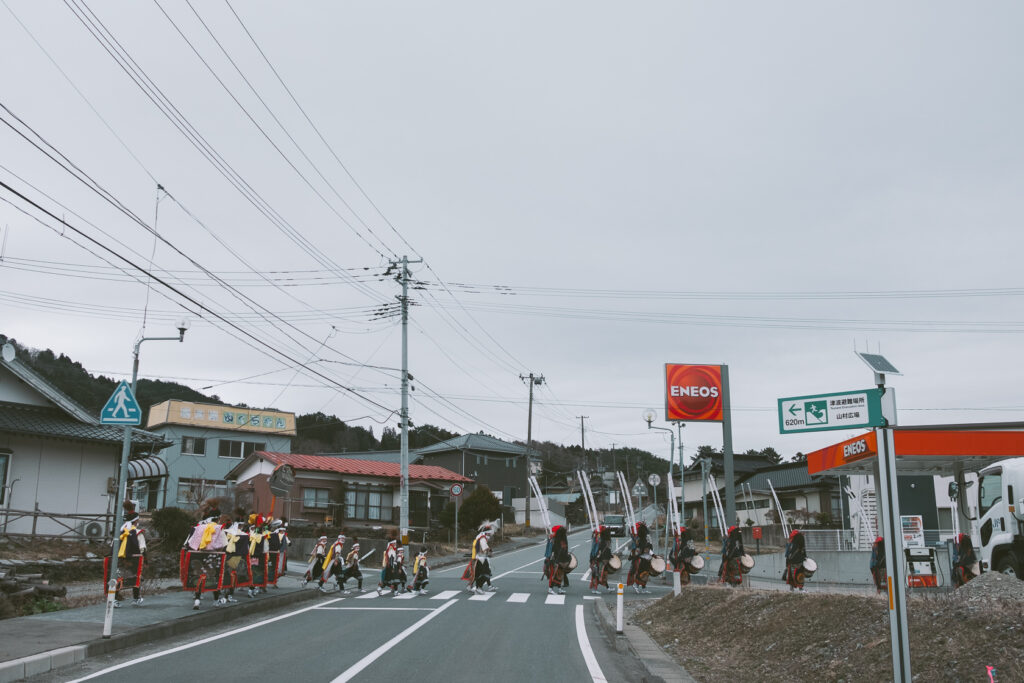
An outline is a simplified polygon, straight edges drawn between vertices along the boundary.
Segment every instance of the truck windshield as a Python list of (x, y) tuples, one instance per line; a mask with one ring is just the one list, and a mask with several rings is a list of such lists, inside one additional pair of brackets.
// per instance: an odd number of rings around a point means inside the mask
[(1001, 469), (996, 470), (982, 475), (979, 482), (979, 514), (984, 515), (997, 502), (1002, 499)]

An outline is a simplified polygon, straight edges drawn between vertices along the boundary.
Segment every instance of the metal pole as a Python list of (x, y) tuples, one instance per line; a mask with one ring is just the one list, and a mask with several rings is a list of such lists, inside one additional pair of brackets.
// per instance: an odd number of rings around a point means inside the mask
[[(111, 636), (118, 561), (118, 541), (123, 520), (122, 492), (127, 496), (127, 474), (131, 443), (132, 426), (126, 425), (123, 431), (122, 449), (120, 458), (118, 478), (114, 501), (114, 524), (109, 573), (102, 637), (107, 639)], [(146, 340), (169, 340), (183, 342), (184, 334), (187, 328), (183, 322), (179, 329), (180, 335), (176, 337), (141, 338), (135, 343), (133, 351), (133, 364), (131, 386), (132, 395), (135, 395), (138, 375), (140, 346)]]
[(892, 428), (896, 423), (896, 413), (894, 392), (884, 388), (884, 375), (876, 374), (876, 383), (882, 392), (882, 411), (886, 424), (876, 430), (878, 449), (880, 484), (882, 495), (880, 499), (886, 555), (888, 601), (894, 682), (909, 683), (912, 679), (906, 601), (906, 576), (903, 554), (903, 542), (897, 486), (897, 478)]
[(735, 501), (735, 484), (731, 421), (731, 405), (729, 385), (728, 365), (721, 365), (721, 371), (723, 410), (723, 452), (725, 487), (725, 512), (726, 518), (723, 522), (728, 525), (735, 523), (736, 516)]
[(624, 585), (618, 582), (617, 586), (616, 609), (616, 634), (623, 634), (623, 595)]
[(681, 431), (686, 425), (678, 421), (676, 424), (678, 435), (678, 463), (680, 474), (680, 521), (684, 526), (686, 522), (685, 505), (686, 498), (685, 495), (685, 475), (683, 455), (683, 443)]
[(408, 436), (408, 300), (407, 294), (408, 274), (408, 256), (402, 256), (401, 274), (402, 294), (401, 298), (402, 316), (401, 322), (402, 340), (401, 360), (402, 364), (401, 387), (401, 416), (400, 469), (400, 535), (403, 546), (408, 544), (409, 511), (408, 506), (409, 487)]
[(701, 457), (702, 483), (702, 496), (705, 550), (705, 566), (708, 566), (709, 554), (708, 552), (709, 546), (708, 512), (707, 505), (707, 456)]

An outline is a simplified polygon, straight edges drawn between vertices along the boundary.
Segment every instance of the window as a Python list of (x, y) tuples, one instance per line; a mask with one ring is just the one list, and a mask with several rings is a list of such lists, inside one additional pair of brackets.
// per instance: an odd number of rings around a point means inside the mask
[(326, 509), (330, 501), (329, 489), (306, 488), (302, 488), (303, 500), (303, 507), (309, 509)]
[(392, 491), (388, 488), (365, 486), (351, 486), (345, 493), (345, 518), (349, 520), (367, 520), (388, 522), (392, 521)]
[(228, 496), (229, 488), (227, 482), (223, 480), (181, 478), (178, 483), (177, 492), (177, 502), (181, 504), (198, 505), (207, 499)]
[(184, 455), (205, 455), (206, 445), (206, 438), (183, 436), (181, 443), (181, 453)]
[(997, 502), (1002, 499), (1002, 484), (1001, 469), (998, 469), (982, 475), (979, 482), (979, 514), (983, 515)]
[(221, 457), (227, 457), (241, 459), (256, 451), (260, 451), (265, 450), (265, 442), (253, 442), (226, 440), (220, 440), (218, 454)]
[(780, 497), (780, 503), (783, 510), (795, 510), (797, 506), (796, 505), (796, 497)]
[(0, 450), (0, 506), (6, 503), (8, 472), (10, 463), (11, 453), (10, 451)]

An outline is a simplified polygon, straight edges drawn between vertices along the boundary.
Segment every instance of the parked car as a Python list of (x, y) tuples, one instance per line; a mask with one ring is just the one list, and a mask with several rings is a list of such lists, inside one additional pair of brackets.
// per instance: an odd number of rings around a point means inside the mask
[(602, 525), (610, 529), (611, 536), (617, 536), (626, 537), (626, 523), (624, 515), (614, 514), (609, 514), (604, 517)]

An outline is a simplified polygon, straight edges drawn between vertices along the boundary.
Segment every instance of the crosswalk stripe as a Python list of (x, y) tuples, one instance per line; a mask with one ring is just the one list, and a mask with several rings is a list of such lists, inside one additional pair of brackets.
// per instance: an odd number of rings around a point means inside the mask
[(531, 595), (528, 593), (512, 593), (509, 597), (506, 602), (515, 603), (525, 603)]
[(399, 594), (393, 598), (397, 600), (402, 600), (411, 599), (418, 596), (417, 594), (410, 591), (405, 593)]
[(378, 593), (374, 589), (365, 594), (357, 596), (356, 600), (357, 599), (373, 599), (379, 597)]
[(490, 592), (482, 594), (474, 595), (469, 598), (469, 600), (476, 601), (486, 601), (493, 597), (496, 593)]
[(455, 597), (460, 595), (461, 591), (450, 590), (446, 591), (443, 591), (430, 599), (437, 600), (447, 600)]
[(566, 596), (564, 595), (547, 595), (546, 597), (545, 604), (552, 605), (564, 605)]

